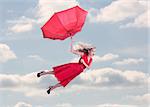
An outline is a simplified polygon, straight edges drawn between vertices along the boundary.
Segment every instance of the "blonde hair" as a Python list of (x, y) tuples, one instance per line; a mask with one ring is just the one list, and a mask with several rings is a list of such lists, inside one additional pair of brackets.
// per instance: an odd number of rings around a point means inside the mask
[(81, 42), (78, 42), (75, 46), (74, 44), (74, 48), (73, 46), (74, 50), (81, 52), (83, 52), (88, 54), (90, 51), (95, 52), (96, 51), (96, 47), (90, 44)]

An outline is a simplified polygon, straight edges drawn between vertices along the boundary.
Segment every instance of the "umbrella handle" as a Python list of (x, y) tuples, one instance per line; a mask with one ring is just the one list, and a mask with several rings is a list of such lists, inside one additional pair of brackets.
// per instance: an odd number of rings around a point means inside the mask
[(70, 39), (71, 37), (71, 43), (75, 42), (73, 41), (73, 37), (71, 35)]
[(71, 47), (73, 43), (73, 39), (71, 35), (70, 39), (71, 37)]
[(73, 38), (71, 35), (70, 39), (71, 37), (71, 42), (70, 47), (71, 47), (70, 51), (72, 52), (73, 48), (73, 41), (74, 43)]

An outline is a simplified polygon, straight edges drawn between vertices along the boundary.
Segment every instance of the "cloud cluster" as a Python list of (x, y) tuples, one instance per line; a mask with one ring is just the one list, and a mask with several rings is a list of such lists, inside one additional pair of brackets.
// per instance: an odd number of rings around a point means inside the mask
[(105, 104), (91, 105), (77, 105), (79, 106), (68, 103), (63, 103), (65, 104), (60, 104), (57, 106), (55, 107), (139, 107), (135, 105), (130, 105), (116, 104)]
[[(110, 68), (102, 68), (100, 69), (96, 69), (89, 72), (85, 72), (80, 75), (71, 83), (72, 85), (70, 86), (74, 86), (77, 87), (73, 89), (77, 89), (79, 88), (84, 89), (89, 89), (89, 87), (94, 88), (92, 89), (109, 88), (117, 88), (121, 89), (128, 88), (142, 87), (144, 86), (146, 87), (148, 83), (148, 79), (149, 75), (145, 73), (138, 71), (130, 71), (128, 70), (124, 71), (116, 69)], [(45, 89), (50, 85), (48, 84), (52, 84), (56, 83), (55, 79), (53, 77), (43, 78), (37, 78), (36, 75), (36, 71), (35, 73), (31, 73), (26, 75), (4, 74), (0, 74), (0, 89), (3, 90), (7, 90), (19, 92), (23, 92), (26, 96), (46, 96), (46, 91)], [(66, 91), (66, 92), (73, 91), (72, 88), (67, 90)]]
[(101, 104), (95, 107), (139, 107), (136, 105), (127, 105), (115, 104)]
[(129, 59), (123, 59), (122, 61), (118, 61), (114, 62), (114, 64), (119, 65), (128, 65), (131, 64), (129, 65), (134, 64), (138, 64), (144, 62), (144, 59), (141, 58), (137, 59), (131, 58), (127, 58)]
[(110, 53), (104, 55), (102, 56), (94, 56), (93, 58), (95, 63), (96, 62), (101, 62), (113, 60), (119, 57), (119, 55)]
[[(122, 27), (149, 27), (150, 25), (149, 25), (150, 23), (148, 19), (148, 14), (149, 10), (148, 5), (149, 2), (145, 0), (146, 1), (134, 0), (116, 0), (118, 1), (114, 1), (109, 5), (103, 8), (102, 8), (99, 10), (92, 8), (90, 10), (90, 14), (89, 16), (90, 22), (110, 22), (112, 23), (126, 21), (128, 22), (126, 24), (121, 26)], [(131, 22), (127, 19), (134, 20)]]
[(32, 105), (24, 102), (19, 102), (13, 107), (32, 107)]
[(135, 18), (133, 22), (130, 22), (123, 26), (120, 26), (124, 28), (129, 27), (138, 27), (139, 28), (150, 27), (150, 22), (148, 18), (149, 18), (148, 15), (150, 14), (150, 10), (149, 12), (150, 9), (148, 10), (140, 15), (136, 18)]
[(138, 87), (147, 86), (148, 82), (148, 79), (149, 75), (139, 71), (134, 71), (126, 70), (124, 71), (116, 69), (110, 68), (103, 68), (99, 69), (96, 69), (89, 72), (86, 72), (80, 75), (80, 82), (81, 84), (87, 86), (85, 85), (89, 86), (90, 85), (92, 87), (104, 87), (109, 88), (107, 87), (118, 88), (129, 88)]
[(37, 78), (36, 76), (37, 72), (33, 72), (35, 73), (30, 73), (25, 75), (9, 74), (0, 74), (0, 90), (5, 90), (19, 92), (24, 93), (25, 96), (46, 96), (46, 90), (50, 84), (50, 83), (54, 84), (56, 81), (52, 76), (47, 78)]
[(35, 20), (30, 18), (28, 18), (24, 16), (20, 17), (18, 20), (8, 21), (8, 22), (10, 25), (9, 29), (8, 27), (9, 32), (16, 33), (27, 32), (32, 30), (33, 29), (33, 25), (35, 22)]
[(72, 104), (68, 103), (64, 103), (60, 104), (57, 104), (56, 107), (73, 107)]
[[(99, 104), (95, 105), (97, 104), (93, 105), (82, 105), (74, 104), (76, 105), (69, 103), (63, 103), (54, 105), (52, 106), (56, 107), (140, 107), (137, 105), (130, 105), (116, 104), (112, 104), (114, 103), (111, 104), (112, 103), (107, 104)], [(29, 104), (25, 102), (19, 102), (13, 107), (34, 107), (34, 105)], [(44, 106), (36, 105), (36, 107), (42, 107)]]
[(9, 61), (7, 60), (16, 59), (17, 58), (15, 54), (10, 48), (8, 45), (0, 43), (0, 63), (3, 63)]
[(132, 99), (140, 104), (148, 104), (150, 100), (150, 93), (147, 93), (147, 94), (135, 96), (132, 96)]
[(74, 6), (79, 5), (79, 3), (75, 0), (60, 0), (62, 1), (58, 0), (39, 0), (38, 3), (38, 12), (37, 10), (38, 23), (43, 23), (45, 22), (56, 12), (70, 8)]

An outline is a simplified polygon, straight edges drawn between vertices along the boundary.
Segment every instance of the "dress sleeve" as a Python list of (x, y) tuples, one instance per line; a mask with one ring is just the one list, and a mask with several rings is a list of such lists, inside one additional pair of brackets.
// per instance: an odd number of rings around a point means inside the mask
[(91, 58), (88, 65), (90, 66), (92, 62), (93, 59)]
[(87, 55), (85, 53), (82, 57), (82, 58), (87, 65), (88, 65)]
[(82, 58), (85, 62), (87, 56), (85, 53), (82, 57)]
[(82, 57), (82, 58), (87, 65), (90, 66), (92, 62), (92, 57), (89, 61), (88, 63), (88, 58), (86, 57), (88, 57), (85, 53)]

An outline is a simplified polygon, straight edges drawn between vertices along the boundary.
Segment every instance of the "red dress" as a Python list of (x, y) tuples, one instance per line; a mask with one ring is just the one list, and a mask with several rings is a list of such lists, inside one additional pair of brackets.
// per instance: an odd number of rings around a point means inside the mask
[[(76, 63), (69, 63), (54, 67), (53, 68), (55, 77), (56, 77), (59, 82), (60, 80), (60, 84), (64, 87), (73, 79), (77, 76), (82, 72), (84, 72), (82, 71), (86, 68), (80, 61)], [(88, 63), (88, 58), (86, 54), (85, 54), (80, 58), (84, 60), (87, 65), (90, 65), (92, 61), (92, 59), (91, 57)]]

